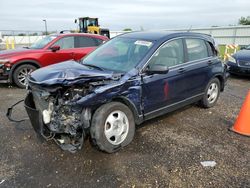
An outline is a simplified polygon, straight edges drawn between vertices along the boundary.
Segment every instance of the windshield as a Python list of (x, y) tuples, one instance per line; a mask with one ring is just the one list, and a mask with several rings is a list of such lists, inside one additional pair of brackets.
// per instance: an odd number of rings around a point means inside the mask
[(31, 45), (30, 48), (33, 49), (41, 49), (46, 46), (46, 45), (57, 37), (58, 36), (52, 35), (54, 36), (47, 36), (43, 38), (37, 42)]
[(105, 70), (109, 70), (117, 72), (123, 72), (121, 73), (127, 72), (132, 69), (136, 67), (140, 61), (147, 53), (153, 45), (152, 41), (148, 41), (126, 38), (119, 38), (119, 37), (109, 41), (98, 48), (84, 59), (82, 61), (83, 64), (95, 66)]

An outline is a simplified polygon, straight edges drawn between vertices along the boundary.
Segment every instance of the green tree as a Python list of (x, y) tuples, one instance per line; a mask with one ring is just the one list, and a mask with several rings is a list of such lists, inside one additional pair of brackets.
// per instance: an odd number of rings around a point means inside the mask
[(34, 32), (36, 33), (32, 33), (29, 35), (34, 36), (38, 36), (38, 33)]
[(241, 17), (238, 22), (239, 25), (250, 25), (250, 16), (246, 16), (248, 17)]
[(127, 28), (123, 29), (123, 31), (132, 31), (132, 29), (130, 28)]
[(24, 33), (19, 33), (18, 36), (26, 36), (26, 34)]

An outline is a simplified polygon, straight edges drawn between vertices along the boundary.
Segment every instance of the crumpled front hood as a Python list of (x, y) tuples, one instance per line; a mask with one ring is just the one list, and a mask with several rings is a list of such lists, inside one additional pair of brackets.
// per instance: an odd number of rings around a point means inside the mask
[(41, 68), (31, 73), (31, 74), (28, 79), (28, 81), (34, 84), (51, 85), (57, 84), (70, 85), (79, 81), (83, 82), (92, 80), (93, 81), (112, 79), (114, 78), (114, 76), (113, 72), (109, 71), (103, 71), (91, 68), (78, 63), (74, 61), (67, 61), (60, 63)]
[(239, 51), (233, 55), (234, 58), (238, 60), (249, 61), (250, 61), (250, 50), (241, 50)]

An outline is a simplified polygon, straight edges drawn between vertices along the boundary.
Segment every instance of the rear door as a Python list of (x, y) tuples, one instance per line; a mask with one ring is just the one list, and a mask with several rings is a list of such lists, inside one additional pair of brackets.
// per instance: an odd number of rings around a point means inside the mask
[(206, 86), (210, 79), (212, 74), (212, 67), (218, 60), (218, 58), (214, 57), (212, 52), (212, 48), (210, 44), (206, 41), (202, 39), (198, 38), (186, 38), (185, 41), (184, 45), (186, 50), (186, 63), (183, 64), (183, 74), (184, 74), (187, 87), (187, 97), (191, 97), (203, 94), (204, 90), (205, 90)]

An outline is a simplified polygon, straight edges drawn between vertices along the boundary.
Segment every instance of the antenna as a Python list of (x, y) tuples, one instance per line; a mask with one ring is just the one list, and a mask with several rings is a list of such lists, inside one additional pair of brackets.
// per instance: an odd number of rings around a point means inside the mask
[(192, 28), (192, 24), (187, 31), (188, 32), (190, 32)]

